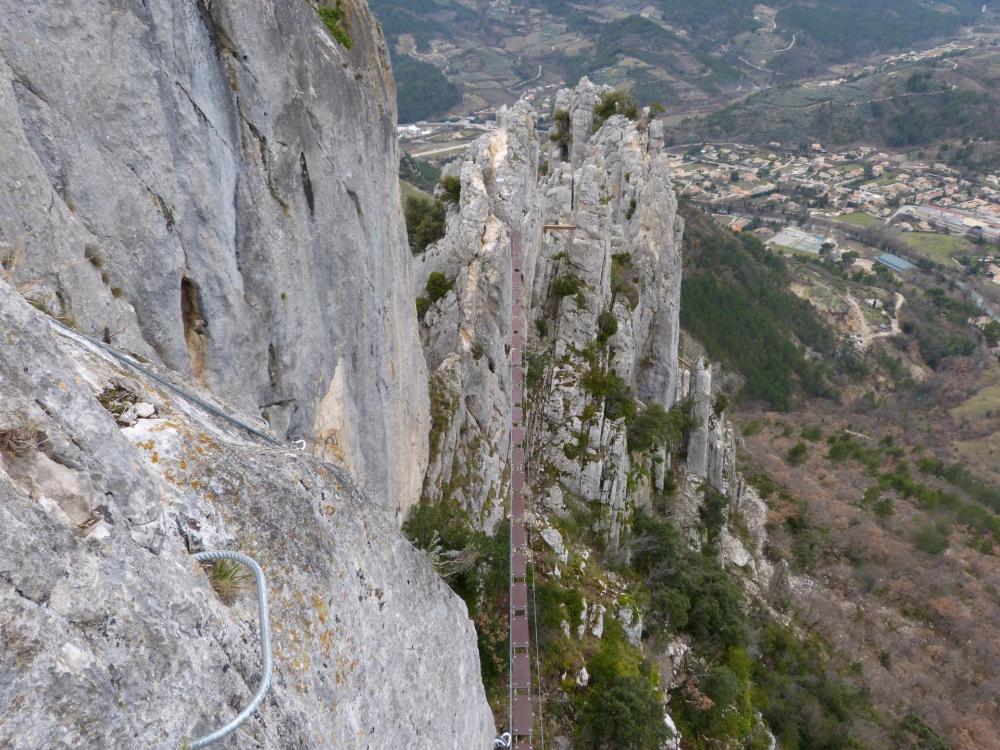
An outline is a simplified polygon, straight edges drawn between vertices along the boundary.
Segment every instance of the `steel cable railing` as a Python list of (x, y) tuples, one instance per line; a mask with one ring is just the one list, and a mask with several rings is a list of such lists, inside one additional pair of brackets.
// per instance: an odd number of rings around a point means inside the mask
[(284, 447), (284, 443), (240, 419), (230, 415), (214, 404), (174, 383), (137, 361), (132, 357), (97, 339), (69, 327), (54, 318), (50, 318), (50, 323), (63, 333), (78, 340), (82, 340), (97, 348), (136, 371), (144, 375), (173, 393), (194, 404), (209, 413), (219, 417), (274, 446)]
[(242, 553), (230, 551), (205, 551), (192, 555), (200, 562), (215, 560), (228, 560), (239, 563), (250, 569), (255, 576), (262, 658), (260, 684), (252, 700), (235, 718), (219, 729), (209, 734), (191, 741), (187, 747), (193, 750), (206, 747), (230, 735), (254, 713), (260, 705), (270, 687), (272, 671), (271, 635), (268, 617), (268, 607), (266, 583), (263, 571), (256, 561)]

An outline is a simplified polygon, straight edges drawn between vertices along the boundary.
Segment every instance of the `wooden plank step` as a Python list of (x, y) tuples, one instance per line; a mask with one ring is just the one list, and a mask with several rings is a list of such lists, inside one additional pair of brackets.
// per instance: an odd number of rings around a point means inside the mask
[(523, 493), (517, 492), (513, 494), (511, 504), (511, 515), (514, 522), (523, 524), (525, 508), (525, 501)]
[(526, 609), (528, 604), (527, 587), (526, 583), (512, 583), (510, 593), (511, 605), (514, 610), (519, 610)]
[(512, 548), (516, 550), (523, 550), (526, 546), (526, 536), (523, 521), (513, 523), (512, 528), (512, 535), (511, 540)]
[(525, 486), (525, 480), (524, 473), (520, 471), (515, 471), (512, 478), (512, 493), (522, 493)]
[(527, 616), (523, 615), (515, 615), (511, 621), (511, 631), (512, 645), (516, 647), (529, 645), (529, 629)]
[(512, 734), (530, 739), (532, 733), (533, 725), (532, 705), (529, 696), (515, 696), (514, 702), (513, 719), (513, 730)]

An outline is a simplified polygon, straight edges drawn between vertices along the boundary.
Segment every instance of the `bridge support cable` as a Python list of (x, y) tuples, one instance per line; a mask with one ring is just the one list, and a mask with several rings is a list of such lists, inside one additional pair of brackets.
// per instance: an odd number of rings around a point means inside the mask
[(525, 325), (521, 235), (519, 230), (515, 230), (512, 237), (510, 345), (511, 387), (511, 476), (510, 521), (511, 542), (510, 553), (510, 657), (509, 714), (511, 739), (514, 750), (533, 750), (534, 714), (531, 643), (529, 627), (527, 562), (529, 554), (525, 523), (525, 475), (524, 382), (524, 355)]
[(191, 741), (187, 747), (193, 750), (206, 747), (228, 737), (255, 712), (263, 700), (270, 686), (272, 673), (272, 655), (266, 582), (262, 569), (256, 561), (241, 553), (230, 551), (207, 551), (194, 554), (194, 558), (201, 562), (215, 560), (227, 560), (239, 563), (251, 570), (255, 579), (259, 621), (259, 634), (261, 645), (261, 678), (259, 686), (254, 696), (244, 709), (232, 720), (216, 731)]
[(535, 579), (535, 563), (532, 556), (530, 581), (532, 612), (532, 621), (535, 652), (535, 675), (537, 706), (537, 713), (540, 741), (540, 750), (545, 750), (545, 731), (541, 676), (539, 643), (538, 634), (538, 624)]

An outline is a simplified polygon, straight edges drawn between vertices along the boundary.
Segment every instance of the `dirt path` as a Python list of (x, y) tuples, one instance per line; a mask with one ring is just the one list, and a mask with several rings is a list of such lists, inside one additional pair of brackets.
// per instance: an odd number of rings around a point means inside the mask
[(872, 341), (879, 338), (900, 334), (899, 314), (905, 301), (904, 296), (896, 291), (893, 315), (890, 319), (890, 329), (873, 333), (861, 305), (851, 294), (846, 295), (848, 302), (852, 309), (861, 340), (861, 347), (866, 350)]
[(897, 291), (895, 294), (895, 303), (893, 316), (891, 320), (891, 331), (892, 335), (898, 335), (901, 331), (899, 321), (900, 313), (905, 302), (904, 296)]
[(793, 33), (793, 34), (791, 43), (786, 47), (781, 49), (774, 50), (771, 54), (777, 54), (789, 51), (794, 48), (797, 38), (797, 32)]
[(861, 306), (851, 294), (848, 294), (847, 299), (853, 313), (861, 340), (861, 348), (866, 351), (873, 337), (868, 323)]
[(515, 84), (511, 88), (512, 91), (524, 85), (538, 80), (542, 77), (543, 67), (540, 63), (538, 67), (538, 72), (536, 76), (532, 78), (526, 79)]

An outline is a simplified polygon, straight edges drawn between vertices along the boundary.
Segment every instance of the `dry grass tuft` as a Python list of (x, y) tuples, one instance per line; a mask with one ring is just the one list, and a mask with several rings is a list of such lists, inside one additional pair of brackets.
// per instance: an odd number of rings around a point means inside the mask
[(89, 244), (85, 246), (84, 254), (87, 261), (95, 268), (101, 270), (104, 265), (104, 259), (97, 247)]
[(26, 456), (41, 450), (47, 442), (47, 438), (40, 426), (36, 423), (22, 418), (16, 424), (0, 426), (0, 452), (14, 456)]
[(223, 602), (228, 605), (234, 603), (239, 596), (249, 588), (252, 577), (251, 573), (240, 564), (229, 560), (219, 560), (205, 563), (205, 568), (212, 588)]
[(19, 238), (12, 247), (7, 247), (0, 250), (0, 279), (10, 282), (19, 264), (23, 258), (24, 248), (23, 241)]

